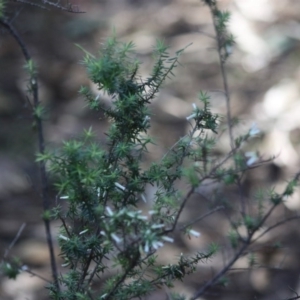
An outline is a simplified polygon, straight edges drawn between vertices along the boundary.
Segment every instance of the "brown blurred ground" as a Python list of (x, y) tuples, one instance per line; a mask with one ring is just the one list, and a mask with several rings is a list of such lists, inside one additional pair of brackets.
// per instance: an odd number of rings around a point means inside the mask
[[(150, 160), (159, 158), (166, 149), (187, 132), (188, 128), (185, 118), (192, 110), (191, 103), (197, 102), (197, 93), (201, 90), (210, 91), (213, 112), (225, 114), (225, 107), (217, 55), (214, 49), (214, 41), (208, 36), (213, 34), (210, 16), (207, 9), (197, 0), (162, 0), (158, 1), (136, 0), (82, 1), (76, 0), (84, 14), (71, 14), (52, 9), (48, 11), (9, 2), (10, 17), (39, 65), (41, 99), (47, 108), (47, 119), (45, 123), (45, 132), (48, 147), (58, 147), (62, 140), (79, 135), (83, 129), (92, 125), (99, 135), (99, 139), (104, 139), (105, 122), (100, 120), (98, 115), (88, 111), (82, 98), (76, 94), (81, 84), (90, 84), (80, 63), (83, 54), (73, 43), (78, 43), (94, 54), (101, 43), (115, 28), (118, 36), (125, 41), (133, 40), (142, 65), (141, 76), (146, 75), (151, 66), (151, 48), (157, 38), (165, 40), (173, 52), (193, 43), (184, 53), (174, 79), (168, 82), (152, 105), (154, 117), (151, 133), (162, 147), (153, 149)], [(232, 12), (230, 28), (237, 42), (234, 52), (227, 65), (232, 101), (231, 105), (233, 116), (240, 118), (241, 127), (236, 134), (247, 131), (254, 120), (265, 133), (258, 143), (250, 145), (249, 149), (259, 149), (265, 156), (278, 155), (274, 163), (249, 173), (244, 182), (245, 196), (250, 201), (256, 188), (276, 186), (279, 191), (283, 188), (285, 180), (299, 170), (300, 122), (300, 97), (299, 90), (300, 68), (300, 2), (289, 0), (274, 1), (270, 0), (219, 1), (222, 7)], [(26, 222), (26, 229), (10, 254), (19, 256), (33, 270), (50, 279), (47, 249), (45, 245), (44, 229), (40, 219), (42, 211), (38, 188), (39, 180), (38, 171), (34, 163), (34, 154), (36, 150), (36, 136), (31, 127), (30, 111), (26, 104), (25, 92), (27, 76), (22, 68), (24, 62), (14, 41), (3, 29), (0, 34), (0, 249), (1, 255), (15, 236), (22, 223)], [(268, 300), (285, 299), (293, 295), (290, 288), (300, 292), (299, 280), (300, 270), (300, 233), (297, 220), (270, 234), (260, 243), (257, 256), (258, 264), (265, 267), (249, 272), (242, 269), (231, 272), (229, 287), (213, 289), (204, 299), (261, 299)], [(225, 246), (224, 250), (212, 261), (199, 266), (199, 271), (184, 282), (175, 284), (177, 290), (190, 295), (221, 266), (231, 255), (228, 245), (224, 244), (229, 225), (225, 215), (219, 212), (195, 227), (203, 234), (197, 239), (177, 238), (175, 246), (161, 249), (162, 260), (168, 259), (181, 253), (188, 254), (205, 248), (210, 242), (215, 241)], [(0, 298), (4, 300), (47, 299), (44, 282), (35, 277), (31, 278), (26, 274), (21, 274), (17, 281), (2, 280), (0, 284)], [(187, 220), (208, 210), (208, 204), (195, 195), (181, 221)], [(300, 210), (299, 191), (276, 216), (289, 215)], [(227, 200), (235, 202), (236, 190), (219, 190)], [(229, 150), (228, 138), (220, 141), (219, 152), (224, 153)], [(247, 257), (236, 263), (235, 268), (247, 268)], [(165, 299), (166, 291), (159, 291), (152, 299)], [(272, 246), (276, 242), (282, 243), (283, 247), (277, 251)], [(60, 224), (53, 224), (54, 232)], [(55, 190), (51, 194), (55, 200)]]

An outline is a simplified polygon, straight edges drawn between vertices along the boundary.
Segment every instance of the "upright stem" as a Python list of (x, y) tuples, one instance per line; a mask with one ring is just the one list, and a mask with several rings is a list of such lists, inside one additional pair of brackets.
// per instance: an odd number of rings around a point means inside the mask
[[(55, 259), (53, 242), (51, 233), (50, 222), (48, 218), (44, 218), (44, 222), (46, 233), (47, 242), (49, 250), (52, 273), (52, 275), (56, 289), (59, 291), (58, 274), (56, 264), (56, 259)], [(10, 34), (15, 40), (19, 46), (26, 61), (28, 64), (31, 60), (31, 56), (28, 50), (26, 45), (12, 24), (8, 22), (4, 19), (0, 19), (0, 24), (7, 29)], [(41, 188), (43, 204), (43, 210), (46, 211), (50, 209), (50, 205), (48, 193), (48, 179), (44, 162), (40, 160), (39, 165), (41, 180)], [(40, 117), (34, 113), (34, 118), (37, 125), (38, 139), (38, 146), (40, 154), (44, 154), (45, 150), (43, 127), (42, 121)], [(32, 73), (31, 78), (29, 83), (32, 91), (33, 97), (33, 105), (34, 109), (38, 107), (39, 103), (38, 84), (37, 76)]]
[(234, 140), (232, 128), (232, 121), (230, 105), (230, 95), (227, 76), (225, 68), (225, 58), (222, 54), (222, 49), (224, 48), (223, 44), (224, 40), (224, 37), (220, 31), (218, 30), (216, 22), (216, 15), (217, 11), (218, 11), (215, 3), (212, 3), (209, 5), (212, 17), (215, 30), (216, 31), (217, 47), (220, 65), (221, 75), (222, 78), (225, 97), (226, 102), (227, 120), (230, 141), (231, 151), (235, 148), (234, 144)]
[[(229, 135), (231, 150), (235, 153), (235, 146), (233, 133), (232, 126), (232, 120), (230, 102), (230, 95), (228, 83), (227, 74), (225, 68), (225, 62), (227, 57), (224, 53), (224, 42), (226, 39), (226, 32), (224, 37), (224, 32), (219, 30), (217, 24), (217, 16), (219, 11), (217, 7), (217, 1), (208, 1), (207, 3), (209, 6), (211, 13), (216, 34), (217, 46), (217, 50), (219, 58), (221, 74), (222, 79), (223, 83), (224, 92), (226, 103), (227, 123)], [(243, 195), (242, 186), (239, 178), (237, 184), (239, 191), (240, 195), (241, 211), (241, 215), (244, 217), (246, 214), (246, 204)], [(237, 170), (239, 168), (236, 163), (235, 165)]]

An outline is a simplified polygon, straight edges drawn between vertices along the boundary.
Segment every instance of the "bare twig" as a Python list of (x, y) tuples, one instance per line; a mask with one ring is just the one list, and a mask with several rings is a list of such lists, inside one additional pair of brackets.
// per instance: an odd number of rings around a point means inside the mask
[(289, 287), (289, 289), (297, 296), (290, 298), (284, 300), (293, 300), (300, 299), (300, 297), (297, 292), (293, 289)]
[(73, 5), (69, 2), (68, 2), (64, 5), (60, 4), (60, 1), (54, 2), (52, 1), (42, 0), (42, 4), (37, 3), (27, 0), (12, 0), (15, 2), (21, 3), (27, 5), (33, 6), (44, 9), (49, 10), (49, 9), (47, 6), (56, 8), (57, 9), (68, 12), (77, 13), (83, 13), (83, 11), (80, 11), (78, 5)]
[(279, 226), (291, 221), (295, 220), (299, 220), (300, 218), (300, 216), (295, 216), (288, 218), (284, 219), (269, 227), (258, 236), (254, 239), (253, 238), (253, 242), (255, 242), (263, 236), (268, 232)]
[(226, 265), (223, 269), (218, 272), (215, 276), (202, 287), (196, 292), (194, 296), (189, 299), (191, 300), (195, 300), (206, 292), (206, 290), (215, 284), (222, 276), (226, 274), (228, 270), (230, 270), (232, 266), (240, 257), (245, 250), (246, 250), (250, 243), (250, 240), (247, 240), (237, 253), (234, 256)]
[(298, 295), (296, 296), (291, 298), (285, 299), (288, 300), (293, 300), (300, 299), (300, 296)]
[(175, 219), (171, 228), (164, 231), (163, 231), (162, 235), (169, 233), (174, 231), (176, 227), (181, 214), (187, 202), (193, 193), (194, 193), (195, 189), (193, 186), (188, 192), (183, 200), (177, 213)]
[(19, 269), (19, 270), (27, 273), (44, 281), (45, 282), (49, 283), (50, 285), (51, 283), (51, 281), (50, 281), (46, 278), (40, 275), (28, 268), (29, 267), (25, 265), (23, 266)]
[(221, 75), (223, 82), (224, 93), (226, 101), (227, 121), (228, 125), (229, 135), (231, 148), (233, 151), (234, 147), (234, 139), (232, 129), (231, 113), (230, 104), (230, 95), (228, 83), (227, 74), (225, 70), (225, 61), (223, 55), (222, 57), (222, 52), (224, 36), (220, 32), (217, 28), (216, 17), (217, 10), (216, 3), (211, 3), (209, 6), (211, 13), (216, 34), (217, 46), (217, 50), (219, 58), (220, 67), (221, 71)]
[(10, 251), (14, 246), (20, 237), (22, 233), (26, 226), (26, 223), (23, 223), (19, 229), (15, 237), (8, 247), (5, 251), (3, 258), (6, 259)]
[(180, 230), (184, 230), (195, 223), (200, 221), (214, 213), (220, 210), (224, 209), (224, 206), (217, 206), (217, 207), (211, 210), (197, 218), (186, 224), (180, 228)]
[[(256, 226), (250, 232), (248, 229), (248, 237), (242, 240), (243, 244), (241, 247), (226, 265), (209, 281), (205, 285), (199, 289), (191, 299), (192, 300), (196, 299), (205, 293), (207, 289), (211, 287), (224, 275), (230, 270), (233, 265), (243, 254), (247, 248), (261, 237), (267, 232), (276, 227), (285, 223), (286, 222), (300, 218), (299, 216), (295, 216), (279, 222), (275, 224), (267, 229), (260, 235), (257, 238), (253, 239), (254, 234), (262, 227), (278, 205), (279, 204), (273, 204), (268, 211)], [(300, 172), (294, 176), (294, 181), (298, 181), (300, 176)], [(281, 197), (285, 194), (282, 194)]]
[(262, 226), (273, 211), (277, 205), (273, 205), (269, 210), (264, 217), (259, 223), (253, 230), (254, 231), (250, 232), (247, 238), (241, 247), (231, 259), (215, 276), (196, 292), (194, 296), (189, 299), (191, 300), (195, 300), (206, 292), (208, 288), (209, 288), (216, 284), (220, 278), (226, 274), (231, 268), (236, 261), (241, 257), (246, 249), (250, 246), (252, 242), (252, 238), (255, 232)]

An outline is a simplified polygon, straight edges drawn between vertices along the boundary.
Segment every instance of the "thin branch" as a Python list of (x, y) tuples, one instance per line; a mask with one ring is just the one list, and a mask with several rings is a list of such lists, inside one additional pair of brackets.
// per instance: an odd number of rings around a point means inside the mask
[(291, 298), (285, 299), (288, 300), (293, 300), (300, 299), (300, 296), (298, 295), (296, 296)]
[(27, 273), (44, 281), (45, 282), (49, 283), (50, 285), (51, 283), (51, 281), (50, 281), (46, 278), (36, 273), (31, 270), (25, 265), (23, 266), (19, 269), (19, 270)]
[(46, 5), (53, 7), (60, 10), (73, 13), (84, 13), (84, 12), (79, 10), (79, 6), (77, 5), (73, 5), (69, 2), (68, 1), (66, 5), (61, 5), (59, 2), (59, 1), (55, 3), (55, 2), (45, 0), (41, 1), (44, 3), (42, 4), (35, 3), (27, 0), (13, 0), (16, 2), (21, 3), (27, 5), (33, 6), (44, 9), (49, 10), (49, 9)]
[(180, 228), (181, 231), (184, 230), (195, 223), (200, 221), (214, 213), (225, 208), (224, 206), (217, 206), (217, 207), (211, 210), (204, 214), (192, 221), (186, 224)]
[(4, 259), (6, 259), (10, 251), (14, 246), (20, 237), (22, 233), (26, 226), (26, 223), (23, 223), (19, 229), (15, 237), (8, 247), (5, 251), (4, 255)]
[(257, 267), (253, 267), (237, 268), (232, 268), (228, 270), (231, 271), (237, 271), (235, 272), (242, 271), (251, 271), (261, 269), (273, 270), (274, 271), (283, 270), (277, 267), (263, 266), (255, 266)]
[(274, 204), (269, 210), (256, 227), (250, 232), (248, 232), (248, 238), (244, 240), (244, 244), (242, 245), (240, 249), (222, 269), (209, 281), (201, 288), (200, 288), (190, 300), (194, 300), (196, 299), (205, 293), (207, 289), (211, 287), (223, 276), (229, 271), (235, 262), (242, 256), (244, 252), (249, 246), (252, 242), (252, 238), (255, 233), (266, 221), (273, 211), (273, 210), (278, 206)]
[(227, 74), (225, 70), (225, 63), (224, 59), (222, 55), (222, 51), (223, 43), (222, 45), (223, 37), (222, 35), (217, 28), (216, 19), (216, 13), (217, 11), (216, 4), (211, 3), (209, 6), (211, 13), (216, 34), (216, 38), (217, 42), (219, 60), (220, 64), (221, 74), (223, 82), (224, 93), (226, 101), (227, 119), (229, 134), (231, 148), (233, 151), (234, 147), (234, 139), (233, 135), (232, 128), (230, 102), (230, 95), (228, 83)]
[(94, 255), (94, 253), (93, 249), (92, 249), (85, 264), (84, 269), (82, 271), (80, 280), (78, 282), (77, 287), (77, 291), (80, 291), (82, 288), (82, 286), (87, 275), (88, 275), (88, 271)]
[(201, 30), (198, 30), (197, 32), (214, 40), (216, 40), (216, 37), (213, 35)]
[(300, 216), (292, 216), (294, 217), (287, 218), (278, 222), (275, 224), (269, 227), (264, 231), (257, 237), (254, 240), (253, 238), (253, 242), (255, 242), (263, 236), (268, 232), (279, 226), (291, 221), (300, 219)]
[(206, 290), (215, 284), (222, 276), (226, 274), (228, 270), (230, 270), (233, 264), (239, 259), (242, 254), (250, 244), (250, 240), (248, 239), (236, 254), (232, 258), (223, 269), (219, 271), (216, 275), (201, 288), (196, 292), (194, 296), (189, 299), (191, 300), (195, 300), (206, 292)]
[[(79, 7), (76, 5), (72, 5), (69, 1), (66, 6), (63, 6), (58, 3), (60, 2), (55, 3), (51, 1), (49, 1), (43, 0), (44, 3), (49, 5), (50, 6), (57, 8), (64, 11), (75, 13), (84, 13), (81, 11), (79, 11)], [(20, 0), (16, 0), (18, 1)]]
[[(8, 257), (9, 253), (19, 239), (26, 226), (26, 223), (23, 223), (19, 229), (15, 237), (8, 247), (5, 251), (3, 258), (4, 260)], [(20, 268), (19, 269), (20, 272), (25, 272), (31, 275), (39, 278), (48, 283), (52, 283), (49, 280), (42, 276), (32, 271), (28, 268), (29, 267), (25, 265)]]
[(290, 287), (288, 288), (297, 296), (287, 299), (284, 300), (293, 300), (300, 299), (300, 297), (296, 291)]
[[(273, 204), (265, 215), (252, 231), (248, 231), (248, 236), (241, 248), (227, 264), (227, 265), (200, 289), (196, 292), (196, 293), (191, 299), (191, 300), (195, 300), (196, 299), (200, 296), (204, 294), (206, 290), (215, 284), (226, 272), (230, 270), (232, 266), (243, 254), (246, 249), (252, 244), (256, 241), (268, 231), (288, 221), (289, 221), (300, 218), (299, 216), (295, 216), (281, 221), (270, 227), (260, 235), (256, 238), (252, 240), (252, 238), (256, 232), (257, 232), (270, 216), (274, 210), (278, 205), (277, 204)], [(300, 175), (300, 173), (297, 173), (294, 178), (294, 180), (298, 180)]]
[(182, 202), (176, 216), (172, 226), (170, 229), (165, 230), (160, 234), (163, 235), (174, 231), (176, 227), (181, 214), (187, 202), (193, 193), (194, 193), (195, 189), (193, 186), (188, 192)]
[[(58, 292), (60, 290), (58, 280), (58, 275), (55, 256), (50, 224), (49, 218), (43, 218), (44, 224), (45, 226), (47, 242), (49, 251), (51, 264), (52, 274), (55, 286)], [(0, 24), (7, 29), (10, 34), (15, 40), (20, 48), (25, 59), (28, 64), (31, 60), (31, 56), (29, 52), (25, 43), (11, 23), (8, 22), (4, 19), (0, 19)], [(44, 213), (50, 209), (50, 203), (48, 195), (48, 179), (46, 171), (45, 163), (40, 160), (39, 165), (41, 180), (41, 186), (43, 205)], [(43, 126), (41, 118), (34, 113), (34, 118), (37, 125), (38, 143), (39, 153), (44, 154), (45, 152), (45, 144), (44, 139)], [(33, 73), (29, 82), (30, 86), (33, 96), (33, 105), (35, 109), (40, 105), (39, 95), (38, 80), (36, 75)]]
[(49, 10), (48, 8), (40, 4), (34, 3), (29, 1), (23, 0), (15, 0), (13, 1), (21, 3), (23, 4), (32, 6), (37, 7), (43, 9)]
[(116, 299), (114, 298), (113, 298), (115, 293), (121, 284), (124, 282), (128, 275), (130, 271), (134, 269), (138, 262), (138, 257), (139, 253), (133, 258), (135, 259), (132, 259), (131, 263), (124, 272), (122, 276), (120, 278), (115, 284), (112, 290), (106, 295), (105, 299), (107, 300), (112, 299)]
[(4, 19), (0, 19), (0, 23), (3, 27), (7, 29), (11, 36), (15, 39), (21, 50), (26, 61), (29, 61), (31, 58), (25, 44), (13, 26), (10, 22), (8, 22)]

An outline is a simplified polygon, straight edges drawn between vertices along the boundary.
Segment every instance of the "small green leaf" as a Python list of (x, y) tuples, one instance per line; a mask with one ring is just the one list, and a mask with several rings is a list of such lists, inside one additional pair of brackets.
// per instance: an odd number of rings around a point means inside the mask
[(20, 273), (19, 268), (17, 265), (11, 264), (7, 262), (3, 262), (1, 266), (2, 271), (8, 278), (12, 279), (16, 279), (17, 275)]
[(45, 210), (42, 215), (42, 219), (46, 221), (50, 221), (52, 216), (52, 214), (51, 210)]
[(194, 188), (198, 187), (199, 185), (199, 177), (195, 169), (193, 167), (191, 168), (186, 168), (183, 170), (183, 174), (187, 179), (189, 183)]

